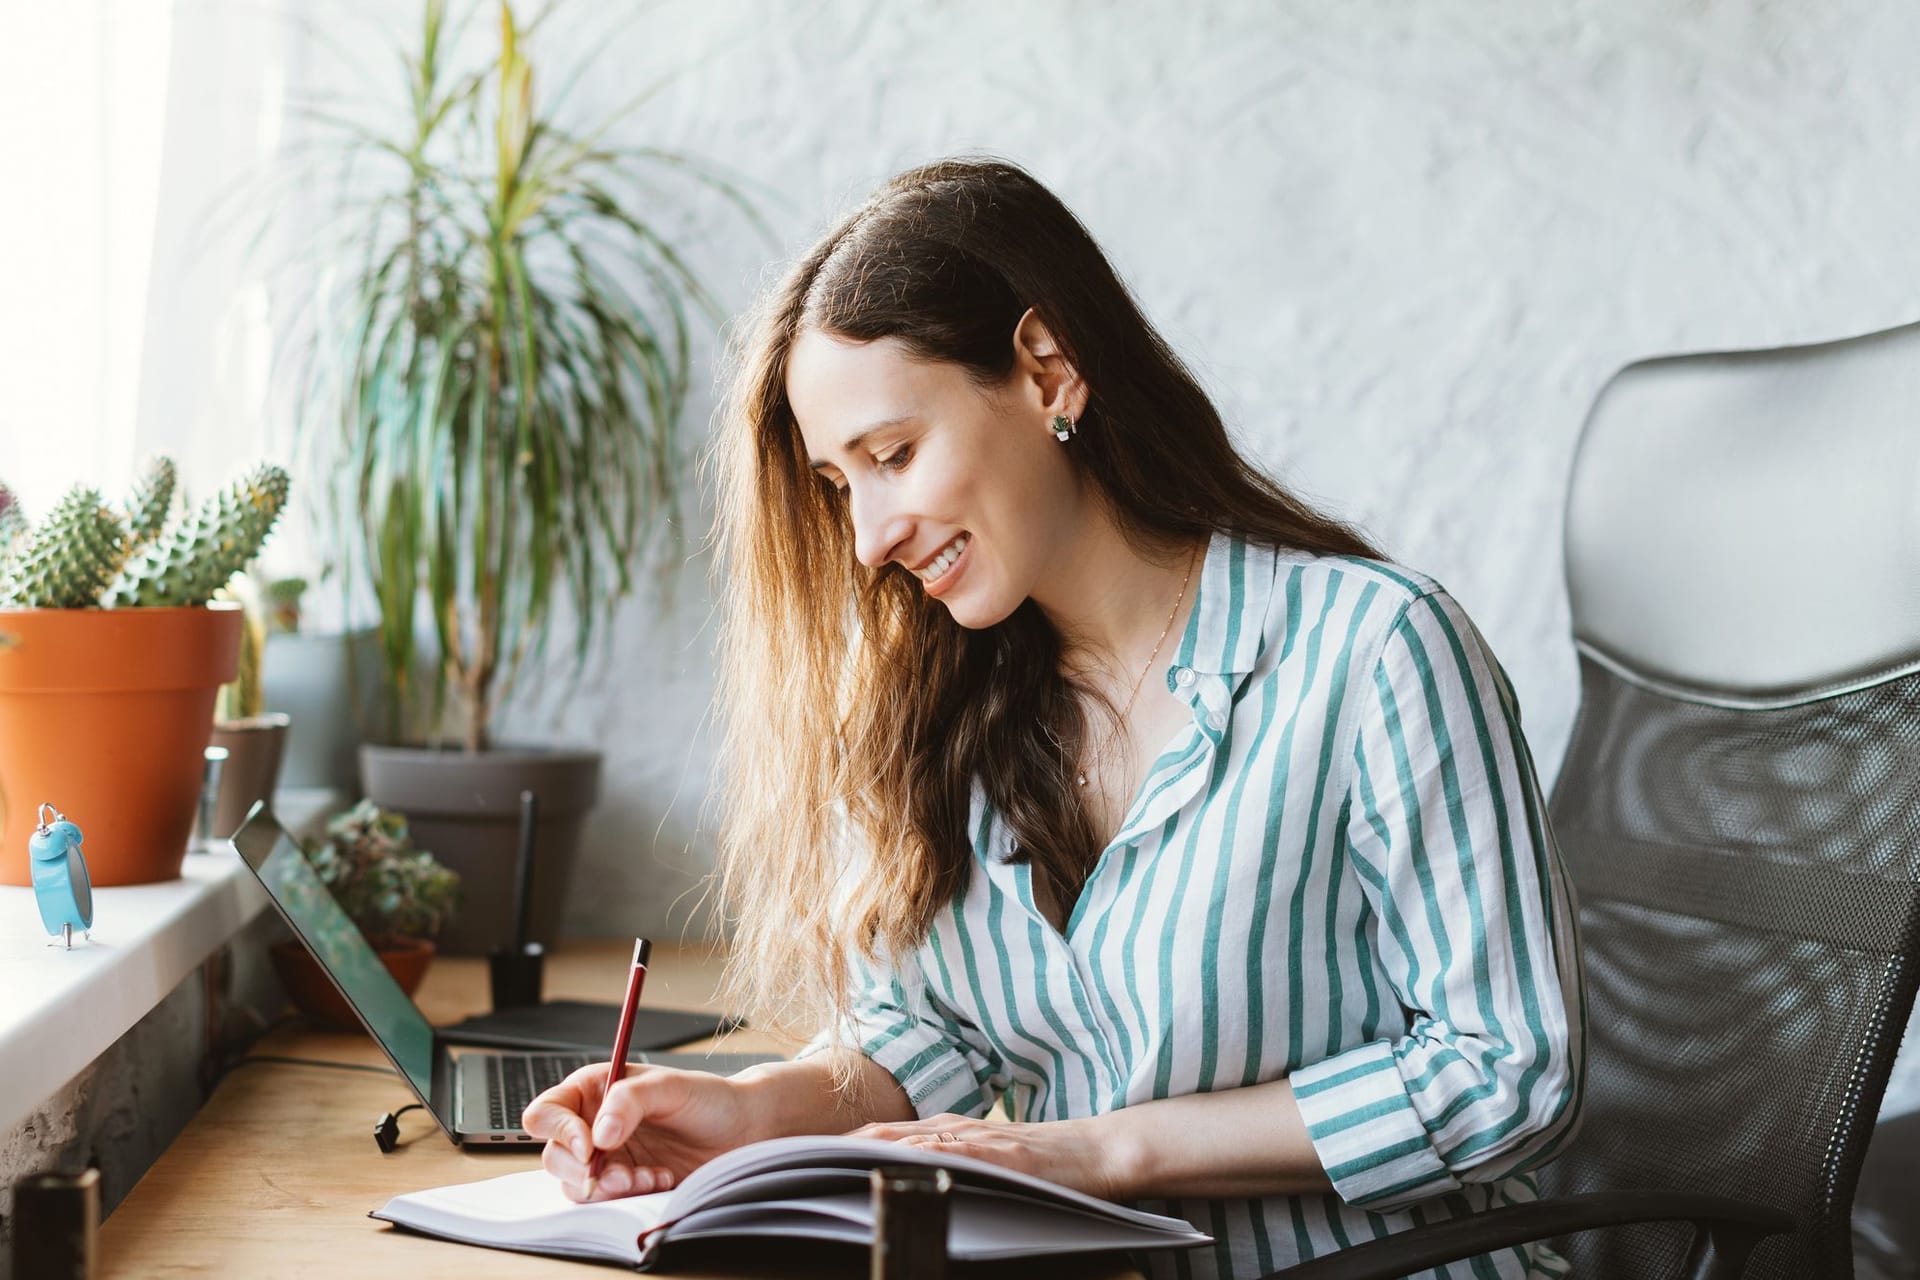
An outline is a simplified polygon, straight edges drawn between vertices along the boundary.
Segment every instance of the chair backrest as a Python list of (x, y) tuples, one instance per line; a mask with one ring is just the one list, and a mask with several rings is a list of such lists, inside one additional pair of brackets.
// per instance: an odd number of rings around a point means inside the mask
[[(1855, 1182), (1920, 973), (1920, 324), (1816, 347), (1654, 359), (1622, 370), (1599, 395), (1583, 432), (1568, 499), (1566, 565), (1583, 686), (1579, 717), (1551, 802), (1554, 830), (1579, 896), (1589, 1027), (1585, 1120), (1575, 1148), (1542, 1172), (1543, 1192), (1668, 1187), (1748, 1197), (1794, 1213), (1800, 1227), (1756, 1252), (1748, 1277), (1851, 1276), (1849, 1216)], [(1684, 1231), (1653, 1228), (1587, 1234), (1561, 1242), (1580, 1275), (1627, 1278), (1675, 1274)]]

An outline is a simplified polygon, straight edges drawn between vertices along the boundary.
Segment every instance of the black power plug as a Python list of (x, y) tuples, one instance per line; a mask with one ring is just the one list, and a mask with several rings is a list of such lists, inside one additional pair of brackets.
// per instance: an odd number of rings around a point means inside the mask
[(374, 1133), (377, 1146), (383, 1154), (390, 1153), (398, 1146), (399, 1132), (398, 1117), (409, 1111), (420, 1109), (424, 1104), (414, 1103), (383, 1114), (375, 1124)]

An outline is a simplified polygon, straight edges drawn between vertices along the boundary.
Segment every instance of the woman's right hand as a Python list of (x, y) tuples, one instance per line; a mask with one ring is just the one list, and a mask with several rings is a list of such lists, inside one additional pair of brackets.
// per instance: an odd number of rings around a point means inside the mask
[[(608, 1062), (585, 1066), (532, 1100), (523, 1114), (522, 1125), (533, 1137), (546, 1139), (541, 1162), (575, 1202), (668, 1190), (705, 1161), (755, 1138), (748, 1092), (728, 1078), (714, 1073), (628, 1063), (625, 1076), (607, 1090)], [(590, 1183), (587, 1169), (595, 1148), (602, 1153), (599, 1176)]]

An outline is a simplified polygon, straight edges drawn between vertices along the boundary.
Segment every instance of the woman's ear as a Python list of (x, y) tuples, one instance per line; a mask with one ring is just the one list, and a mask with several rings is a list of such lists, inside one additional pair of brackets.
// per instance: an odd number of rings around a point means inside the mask
[(1037, 413), (1043, 416), (1063, 415), (1077, 421), (1086, 407), (1088, 390), (1078, 371), (1066, 356), (1052, 333), (1034, 309), (1028, 308), (1017, 324), (1014, 334), (1016, 391), (1025, 399), (1030, 398)]

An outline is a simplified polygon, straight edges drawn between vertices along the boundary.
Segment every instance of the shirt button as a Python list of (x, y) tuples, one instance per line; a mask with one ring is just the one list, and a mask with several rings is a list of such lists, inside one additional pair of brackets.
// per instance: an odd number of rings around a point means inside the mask
[(1196, 677), (1193, 670), (1184, 667), (1180, 667), (1175, 669), (1175, 681), (1182, 688), (1193, 686)]
[(1226, 722), (1225, 717), (1218, 711), (1209, 713), (1207, 720), (1209, 727), (1216, 731), (1224, 729)]

